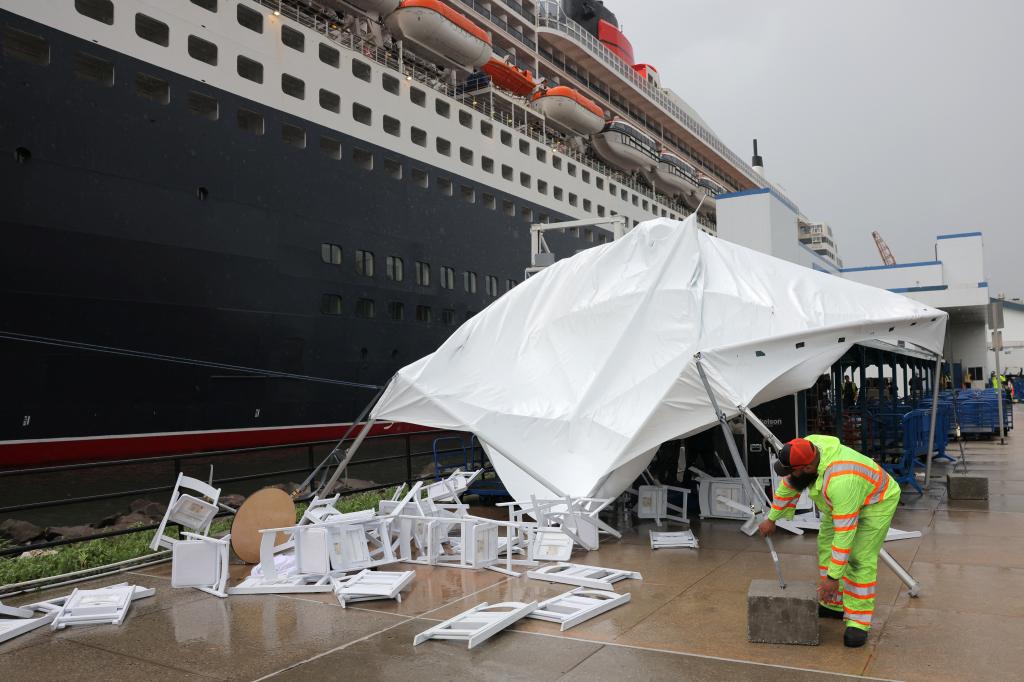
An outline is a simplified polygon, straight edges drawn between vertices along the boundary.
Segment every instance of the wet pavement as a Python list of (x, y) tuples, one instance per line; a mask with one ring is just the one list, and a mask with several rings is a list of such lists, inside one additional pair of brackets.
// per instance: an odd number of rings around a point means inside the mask
[[(856, 676), (909, 680), (1020, 680), (1024, 650), (1019, 644), (1024, 625), (1024, 594), (1017, 587), (1024, 574), (1024, 437), (1000, 446), (998, 440), (967, 443), (971, 474), (990, 477), (990, 501), (948, 501), (944, 483), (947, 465), (937, 465), (930, 491), (922, 497), (906, 490), (893, 526), (923, 532), (923, 538), (890, 542), (886, 547), (923, 585), (921, 596), (913, 599), (891, 571), (880, 566), (876, 625), (865, 648), (852, 650), (842, 647), (842, 622), (822, 621), (822, 644), (816, 647), (752, 644), (746, 641), (746, 590), (752, 578), (775, 579), (773, 566), (763, 541), (740, 534), (737, 521), (694, 521), (701, 549), (649, 550), (646, 526), (638, 526), (619, 540), (603, 541), (599, 551), (574, 553), (575, 562), (640, 571), (645, 579), (619, 582), (615, 590), (632, 594), (629, 603), (562, 633), (555, 624), (527, 618), (470, 651), (464, 643), (431, 641), (413, 648), (414, 635), (481, 602), (541, 600), (572, 588), (485, 571), (422, 567), (402, 601), (364, 602), (343, 610), (331, 595), (236, 596), (222, 600), (191, 589), (171, 589), (168, 564), (81, 584), (90, 587), (125, 581), (156, 588), (156, 596), (135, 603), (123, 626), (84, 626), (57, 633), (44, 629), (0, 645), (0, 680), (165, 680), (354, 679), (363, 682), (400, 679), (545, 680), (814, 680)], [(816, 580), (815, 535), (781, 535), (776, 541), (787, 580)], [(5, 602), (15, 604), (69, 593), (70, 587)], [(232, 566), (232, 579), (239, 580), (249, 568)]]

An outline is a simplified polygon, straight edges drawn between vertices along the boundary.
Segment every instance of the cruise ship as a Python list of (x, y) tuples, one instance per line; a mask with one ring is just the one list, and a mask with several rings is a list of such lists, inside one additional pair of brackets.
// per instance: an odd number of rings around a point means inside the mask
[(638, 61), (612, 10), (596, 0), (0, 0), (0, 178), (4, 191), (0, 345), (0, 467), (311, 442), (337, 437), (397, 369), (434, 350), (458, 326), (521, 281), (530, 263), (532, 223), (590, 220), (594, 225), (547, 231), (544, 238), (558, 259), (611, 240), (613, 217), (631, 225), (658, 216), (679, 219), (697, 210), (703, 228), (714, 234), (716, 196), (770, 186), (763, 176), (724, 145), (684, 99), (662, 85), (657, 67)]

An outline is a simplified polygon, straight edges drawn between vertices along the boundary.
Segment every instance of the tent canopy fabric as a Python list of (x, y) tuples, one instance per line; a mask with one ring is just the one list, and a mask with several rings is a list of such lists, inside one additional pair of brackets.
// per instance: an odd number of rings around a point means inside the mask
[(515, 499), (558, 496), (617, 496), (639, 475), (661, 443), (702, 430), (718, 420), (696, 369), (698, 353), (722, 409), (733, 417), (741, 406), (752, 406), (810, 387), (848, 348), (861, 341), (884, 342), (941, 354), (947, 314), (903, 296), (819, 272), (704, 234), (691, 217), (682, 222), (658, 219), (641, 224), (621, 239), (562, 260), (519, 285), (459, 328), (436, 352), (398, 371), (372, 412), (372, 418), (473, 432), (485, 447), (501, 479)]

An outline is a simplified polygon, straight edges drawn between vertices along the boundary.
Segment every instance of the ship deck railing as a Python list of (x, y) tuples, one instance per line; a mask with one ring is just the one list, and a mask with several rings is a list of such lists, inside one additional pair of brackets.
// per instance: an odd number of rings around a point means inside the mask
[[(337, 21), (310, 11), (274, 0), (251, 0), (321, 34), (332, 42), (445, 95), (458, 100), (476, 91), (467, 90), (465, 84), (453, 84), (441, 71), (419, 63), (410, 57), (400, 60), (397, 51), (385, 48), (343, 29)], [(594, 171), (606, 176), (612, 181), (637, 193), (654, 202), (660, 203), (683, 216), (689, 215), (692, 211), (687, 207), (654, 190), (634, 177), (606, 165), (594, 158), (568, 146), (563, 140), (544, 127), (517, 124), (514, 116), (510, 126), (507, 113), (480, 103), (479, 98), (474, 110), (503, 126), (526, 136)], [(529, 112), (527, 99), (513, 97), (495, 90), (494, 94), (505, 98)], [(700, 215), (697, 221), (711, 233), (716, 233), (716, 225)]]

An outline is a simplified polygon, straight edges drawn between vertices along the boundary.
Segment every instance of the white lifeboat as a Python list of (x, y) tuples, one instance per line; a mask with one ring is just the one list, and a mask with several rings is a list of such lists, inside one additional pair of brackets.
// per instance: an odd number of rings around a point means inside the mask
[(375, 14), (379, 16), (386, 16), (398, 8), (401, 0), (346, 0), (343, 2), (340, 0), (326, 0), (327, 5), (343, 11), (347, 9), (346, 4), (350, 5), (367, 13)]
[(724, 193), (724, 188), (720, 185), (706, 176), (700, 176), (698, 180), (698, 190), (695, 195), (697, 203), (702, 201), (700, 206), (699, 213), (706, 216), (714, 216), (716, 209), (716, 195)]
[(447, 5), (437, 0), (402, 0), (398, 8), (385, 18), (385, 24), (395, 37), (403, 41), (419, 56), (440, 65), (474, 71), (487, 63), (492, 53), (491, 39), (486, 32), (467, 18)]
[(657, 189), (669, 195), (681, 195), (685, 200), (689, 201), (691, 197), (698, 189), (695, 178), (696, 174), (694, 167), (677, 155), (663, 150), (658, 163), (649, 175), (649, 179), (654, 183)]
[(569, 132), (584, 136), (592, 135), (601, 131), (605, 126), (604, 112), (597, 104), (574, 89), (566, 86), (558, 86), (533, 95), (532, 107), (547, 118), (550, 123)]
[(656, 145), (653, 140), (642, 133), (636, 126), (619, 119), (615, 119), (605, 124), (602, 131), (590, 137), (596, 153), (609, 164), (625, 171), (643, 170), (648, 172), (659, 163), (659, 156)]

